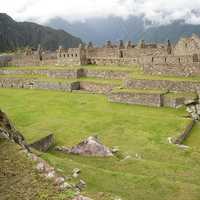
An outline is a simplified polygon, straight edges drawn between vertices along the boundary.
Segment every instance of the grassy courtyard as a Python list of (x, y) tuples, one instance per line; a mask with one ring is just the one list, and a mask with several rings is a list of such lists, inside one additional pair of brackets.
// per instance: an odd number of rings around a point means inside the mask
[(15, 89), (0, 89), (0, 103), (1, 107), (11, 118), (17, 127), (25, 136), (30, 143), (50, 133), (54, 133), (56, 138), (56, 145), (73, 146), (85, 138), (91, 135), (98, 135), (104, 144), (110, 147), (118, 147), (120, 150), (120, 156), (111, 158), (96, 158), (68, 155), (52, 151), (42, 154), (42, 157), (49, 161), (53, 165), (62, 170), (65, 175), (70, 174), (73, 168), (77, 167), (81, 169), (81, 178), (87, 183), (87, 187), (85, 191), (90, 196), (98, 200), (110, 200), (119, 197), (124, 200), (139, 200), (143, 199), (158, 200), (196, 200), (200, 199), (200, 153), (198, 149), (191, 148), (187, 150), (168, 144), (167, 138), (173, 136), (179, 135), (188, 122), (184, 108), (179, 109), (159, 108), (110, 103), (105, 96), (79, 93), (69, 93), (54, 91)]

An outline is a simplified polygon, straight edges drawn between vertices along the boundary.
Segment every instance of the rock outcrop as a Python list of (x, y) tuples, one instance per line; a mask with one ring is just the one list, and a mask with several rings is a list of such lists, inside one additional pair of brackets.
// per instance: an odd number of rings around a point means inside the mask
[(95, 136), (91, 136), (81, 142), (77, 145), (71, 148), (63, 147), (56, 147), (55, 150), (65, 152), (63, 153), (68, 153), (81, 155), (88, 156), (99, 156), (104, 157), (113, 156), (113, 154), (111, 150), (100, 142), (98, 138)]
[(29, 148), (23, 135), (18, 131), (16, 129), (13, 124), (9, 119), (5, 113), (0, 110), (0, 138), (1, 138), (7, 139), (13, 141), (29, 151)]
[(51, 148), (53, 146), (54, 142), (54, 136), (53, 134), (49, 134), (49, 135), (29, 145), (29, 147), (36, 149), (36, 150), (45, 152), (49, 150), (49, 148)]

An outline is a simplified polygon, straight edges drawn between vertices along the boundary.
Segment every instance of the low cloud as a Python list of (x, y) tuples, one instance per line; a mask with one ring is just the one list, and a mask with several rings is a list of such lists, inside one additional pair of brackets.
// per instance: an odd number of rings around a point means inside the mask
[(183, 20), (187, 23), (194, 24), (200, 24), (200, 0), (15, 0), (17, 1), (9, 0), (0, 0), (0, 4), (1, 6), (0, 11), (6, 13), (10, 15), (15, 19), (21, 21), (27, 20), (41, 23), (45, 23), (49, 20), (56, 17), (60, 17), (65, 19), (70, 22), (77, 21), (84, 21), (85, 19), (97, 17), (119, 16), (123, 18), (127, 18), (131, 15), (137, 16), (141, 16), (155, 24), (165, 24), (170, 23), (175, 20)]

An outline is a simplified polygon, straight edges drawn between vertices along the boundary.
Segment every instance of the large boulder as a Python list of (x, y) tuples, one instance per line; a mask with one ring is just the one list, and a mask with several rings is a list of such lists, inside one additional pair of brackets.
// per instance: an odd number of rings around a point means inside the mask
[(49, 135), (39, 140), (34, 142), (35, 143), (30, 144), (29, 147), (36, 149), (36, 150), (45, 152), (49, 150), (49, 148), (51, 148), (54, 144), (55, 139), (54, 141), (54, 136), (53, 134), (49, 134)]
[[(66, 153), (70, 153), (75, 154), (89, 156), (99, 156), (104, 157), (113, 156), (112, 152), (109, 148), (102, 144), (96, 136), (91, 136), (81, 142), (77, 145), (71, 148), (65, 148), (65, 150), (67, 149)], [(56, 149), (59, 150), (59, 148)], [(61, 147), (60, 149), (62, 149)]]

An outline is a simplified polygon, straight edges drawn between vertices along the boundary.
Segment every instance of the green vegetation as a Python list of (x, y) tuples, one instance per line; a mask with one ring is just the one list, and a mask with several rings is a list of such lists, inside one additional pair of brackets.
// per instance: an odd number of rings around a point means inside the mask
[(121, 104), (109, 103), (104, 95), (98, 95), (75, 93), (69, 93), (54, 91), (47, 91), (19, 89), (0, 89), (0, 103), (1, 107), (11, 118), (15, 125), (25, 136), (30, 143), (50, 133), (54, 133), (56, 138), (56, 145), (73, 146), (85, 138), (93, 134), (98, 135), (104, 144), (110, 147), (119, 147), (122, 157), (105, 158), (85, 157), (65, 154), (52, 151), (42, 154), (42, 157), (49, 161), (53, 165), (62, 170), (67, 175), (76, 167), (81, 168), (81, 178), (86, 181), (87, 185), (86, 192), (95, 199), (100, 200), (110, 200), (118, 196), (125, 200), (141, 199), (164, 200), (200, 200), (200, 152), (192, 148), (187, 150), (181, 149), (174, 145), (168, 144), (167, 138), (173, 136), (179, 135), (190, 120), (184, 117), (186, 114), (185, 109), (158, 108)]
[(165, 97), (167, 97), (173, 99), (178, 98), (182, 98), (182, 97), (186, 99), (197, 99), (198, 97), (199, 96), (195, 93), (189, 92), (170, 92), (166, 94), (165, 93)]
[(152, 75), (144, 74), (143, 70), (138, 66), (135, 66), (132, 72), (131, 74), (130, 72), (130, 78), (136, 79), (153, 80), (162, 80), (179, 81), (187, 81), (196, 82), (200, 82), (200, 76), (192, 76), (188, 77), (174, 76), (155, 75)]
[(153, 90), (145, 89), (115, 89), (114, 88), (113, 93), (133, 93), (148, 94), (166, 94), (168, 91), (152, 89)]
[(67, 200), (69, 196), (69, 192), (62, 192), (57, 190), (50, 181), (44, 179), (36, 172), (35, 167), (36, 164), (28, 159), (26, 155), (20, 152), (21, 147), (13, 143), (0, 139), (0, 152), (1, 150), (0, 158), (1, 162), (0, 163), (0, 200), (19, 200), (26, 199), (49, 200)]

